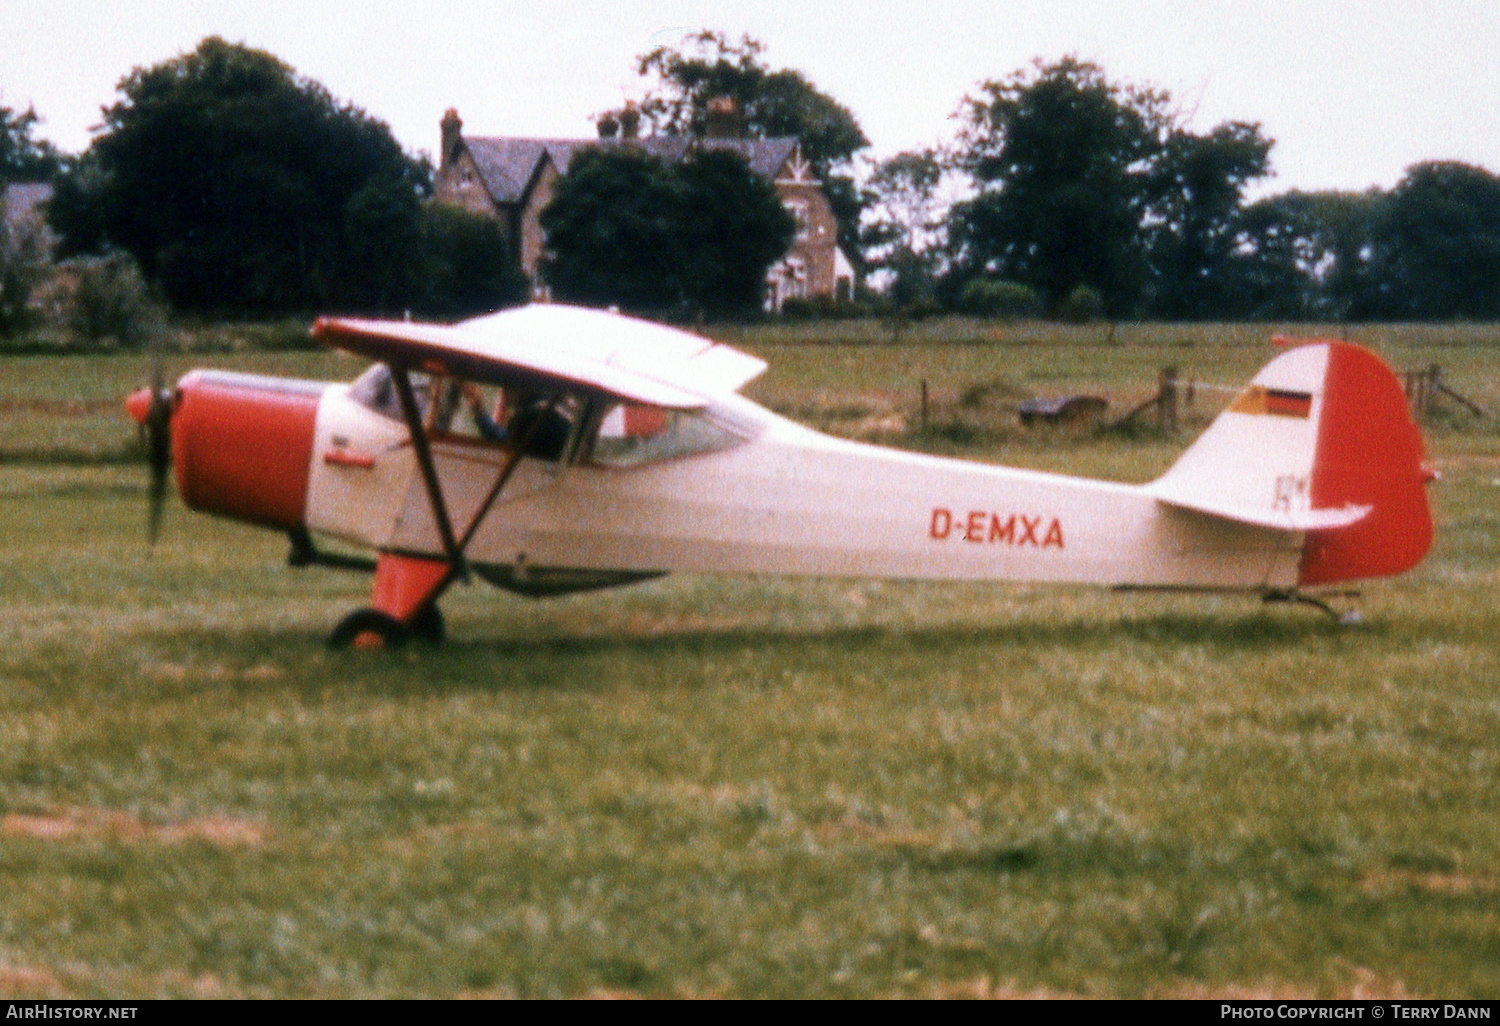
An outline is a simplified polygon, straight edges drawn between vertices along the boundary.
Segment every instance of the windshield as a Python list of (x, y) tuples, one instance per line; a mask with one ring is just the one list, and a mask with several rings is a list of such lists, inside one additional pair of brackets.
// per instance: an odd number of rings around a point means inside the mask
[(620, 402), (612, 405), (602, 418), (592, 450), (592, 461), (600, 465), (619, 468), (629, 468), (681, 457), (724, 450), (744, 443), (744, 437), (715, 420), (703, 410), (673, 410), (648, 405)]
[[(389, 367), (384, 364), (375, 364), (363, 373), (351, 384), (349, 394), (351, 399), (381, 415), (396, 420), (402, 420), (402, 414)], [(429, 389), (424, 375), (412, 375), (414, 387), (420, 405), (425, 412)], [(416, 382), (419, 377), (422, 381), (422, 387), (418, 390)]]
[[(412, 371), (410, 378), (420, 417), (431, 434), (524, 446), (528, 454), (549, 461), (561, 458), (582, 404), (574, 395), (542, 396), (450, 379)], [(749, 437), (706, 410), (679, 410), (614, 400), (605, 407), (588, 453), (590, 463), (621, 469), (733, 448)], [(377, 363), (351, 384), (349, 398), (381, 416), (400, 421), (404, 420), (389, 366)], [(440, 396), (433, 409), (434, 384)]]

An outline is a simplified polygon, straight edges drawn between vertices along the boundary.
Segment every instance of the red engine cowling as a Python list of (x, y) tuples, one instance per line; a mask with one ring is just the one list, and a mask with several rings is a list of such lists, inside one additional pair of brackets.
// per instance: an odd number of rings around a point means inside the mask
[(191, 509), (284, 530), (304, 524), (317, 409), (327, 383), (198, 369), (184, 376), (176, 386), (171, 428), (173, 460), (180, 497)]

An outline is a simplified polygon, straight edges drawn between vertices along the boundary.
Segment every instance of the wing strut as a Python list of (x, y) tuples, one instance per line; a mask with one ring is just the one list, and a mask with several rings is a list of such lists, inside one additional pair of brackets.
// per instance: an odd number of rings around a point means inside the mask
[[(468, 580), (468, 572), (464, 555), (470, 542), (519, 464), (548, 415), (556, 408), (559, 398), (555, 394), (545, 404), (540, 415), (532, 419), (524, 434), (513, 441), (514, 449), (461, 536), (457, 537), (443, 497), (428, 436), (421, 423), (421, 416), (406, 368), (392, 366), (391, 370), (404, 415), (447, 558), (456, 573)], [(578, 430), (576, 420), (567, 448), (572, 449)]]
[(487, 515), (529, 447), (545, 419), (556, 407), (558, 398), (554, 395), (547, 403), (541, 416), (533, 418), (526, 431), (521, 437), (513, 441), (514, 449), (491, 488), (477, 509), (458, 544), (459, 552), (465, 552), (476, 531)]
[(406, 368), (393, 363), (391, 371), (404, 417), (407, 423), (414, 450), (437, 525), (444, 550), (453, 572), (468, 582), (469, 576), (462, 550), (455, 537), (434, 464), (429, 439), (421, 422), (421, 416)]

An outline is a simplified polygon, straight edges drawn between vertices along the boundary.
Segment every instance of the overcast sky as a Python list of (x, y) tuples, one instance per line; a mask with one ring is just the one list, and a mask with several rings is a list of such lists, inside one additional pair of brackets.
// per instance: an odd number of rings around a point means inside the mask
[(1165, 87), (1199, 132), (1226, 120), (1257, 121), (1276, 143), (1271, 156), (1278, 175), (1259, 190), (1390, 188), (1414, 161), (1454, 158), (1500, 171), (1500, 8), (1498, 0), (1435, 0), (1377, 3), (1361, 0), (579, 0), (377, 0), (367, 3), (320, 0), (0, 0), (0, 105), (35, 109), (44, 120), (37, 134), (74, 153), (86, 148), (102, 107), (117, 98), (116, 85), (131, 69), (173, 58), (212, 34), (267, 50), (386, 123), (409, 151), (436, 152), (441, 113), (456, 106), (472, 135), (594, 135), (590, 116), (641, 92), (635, 57), (701, 27), (760, 39), (771, 68), (791, 67), (855, 113), (879, 157), (942, 141), (952, 133), (951, 113), (978, 82), (1070, 54), (1100, 63), (1111, 79)]

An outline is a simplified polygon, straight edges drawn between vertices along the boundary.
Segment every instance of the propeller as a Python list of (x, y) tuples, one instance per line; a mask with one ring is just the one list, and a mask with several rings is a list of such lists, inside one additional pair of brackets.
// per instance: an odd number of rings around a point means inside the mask
[(171, 458), (170, 422), (173, 410), (173, 394), (165, 385), (162, 363), (159, 358), (153, 360), (150, 388), (138, 390), (126, 400), (127, 409), (140, 426), (145, 438), (150, 471), (149, 502), (147, 528), (148, 547), (153, 547), (157, 538), (165, 499)]

